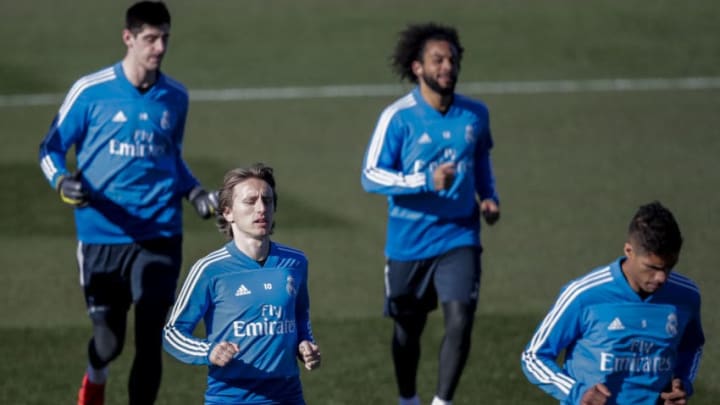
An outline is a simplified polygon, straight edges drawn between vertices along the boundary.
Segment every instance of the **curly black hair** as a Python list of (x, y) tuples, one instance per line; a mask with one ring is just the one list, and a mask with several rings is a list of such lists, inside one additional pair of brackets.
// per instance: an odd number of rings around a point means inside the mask
[(415, 61), (421, 61), (426, 42), (429, 40), (443, 40), (449, 42), (457, 51), (457, 63), (460, 64), (464, 49), (461, 45), (457, 31), (454, 27), (445, 26), (432, 22), (408, 25), (404, 30), (399, 33), (399, 38), (391, 58), (391, 65), (395, 73), (398, 74), (401, 80), (406, 79), (416, 84), (418, 81), (412, 70), (412, 63)]
[(630, 240), (638, 244), (638, 246), (643, 252), (657, 255), (663, 257), (678, 254), (682, 246), (683, 240), (679, 226), (670, 210), (665, 207), (658, 201), (654, 201), (639, 208), (629, 224), (628, 233)]

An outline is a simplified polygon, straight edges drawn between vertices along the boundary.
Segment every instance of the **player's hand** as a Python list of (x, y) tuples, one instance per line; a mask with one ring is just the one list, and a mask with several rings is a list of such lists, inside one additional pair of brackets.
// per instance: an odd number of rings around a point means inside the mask
[(594, 385), (585, 392), (582, 397), (580, 404), (583, 405), (602, 405), (606, 404), (607, 399), (611, 396), (611, 393), (607, 387), (601, 383), (599, 383)]
[(450, 189), (454, 181), (456, 173), (455, 164), (452, 162), (447, 162), (438, 166), (433, 172), (433, 182), (434, 190), (438, 191)]
[(298, 350), (299, 356), (301, 360), (304, 364), (306, 369), (311, 371), (320, 367), (321, 363), (321, 354), (317, 345), (307, 340), (303, 340), (298, 346)]
[(199, 216), (204, 219), (207, 219), (218, 214), (219, 198), (217, 191), (208, 192), (200, 186), (196, 186), (188, 195), (188, 200), (193, 206)]
[(661, 403), (664, 405), (683, 405), (687, 404), (687, 394), (684, 390), (683, 385), (681, 380), (677, 378), (672, 380), (670, 392), (662, 392), (660, 395)]
[(237, 344), (230, 342), (224, 341), (217, 344), (213, 349), (210, 355), (209, 359), (212, 364), (221, 367), (223, 367), (232, 361), (233, 357), (239, 352), (239, 347)]
[(89, 195), (87, 190), (80, 179), (80, 172), (66, 176), (61, 176), (57, 186), (57, 190), (60, 196), (61, 200), (65, 203), (75, 207), (84, 207), (88, 205)]
[(498, 204), (494, 200), (490, 199), (486, 199), (481, 201), (480, 206), (480, 210), (485, 220), (488, 225), (493, 225), (499, 220), (500, 216), (500, 212)]

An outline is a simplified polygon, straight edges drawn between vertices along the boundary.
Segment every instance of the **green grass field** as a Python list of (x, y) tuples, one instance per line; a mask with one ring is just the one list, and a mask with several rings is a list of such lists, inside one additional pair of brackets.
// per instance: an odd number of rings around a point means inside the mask
[[(720, 378), (720, 319), (714, 311), (720, 304), (720, 257), (715, 250), (720, 243), (720, 171), (716, 162), (720, 147), (720, 90), (716, 89), (476, 95), (489, 104), (496, 147), (493, 156), (504, 214), (498, 226), (484, 229), (484, 275), (472, 353), (456, 397), (456, 404), (555, 403), (523, 377), (518, 357), (563, 283), (621, 255), (626, 223), (638, 205), (658, 198), (675, 211), (686, 240), (678, 269), (698, 282), (703, 292), (703, 315), (707, 341), (692, 404), (716, 404)], [(666, 1), (453, 1), (443, 2), (314, 0), (294, 1), (168, 1), (173, 17), (172, 42), (163, 70), (195, 89), (397, 83), (386, 64), (397, 33), (406, 23), (432, 19), (458, 26), (466, 52), (460, 81), (509, 81), (574, 79), (720, 77), (720, 3), (710, 0), (681, 3)], [(358, 175), (366, 143), (379, 113), (394, 97), (214, 102), (192, 102), (184, 151), (191, 167), (208, 187), (217, 186), (226, 169), (260, 160), (275, 166), (280, 187), (276, 240), (305, 249), (311, 261), (310, 285), (315, 333), (325, 357), (320, 371), (302, 374), (308, 404), (394, 403), (396, 399), (389, 349), (391, 322), (381, 317), (385, 203), (382, 197), (362, 192)], [(0, 281), (4, 288), (0, 322), (0, 404), (72, 403), (85, 366), (85, 349), (89, 331), (74, 259), (75, 241), (71, 210), (61, 204), (44, 180), (36, 161), (37, 147), (60, 103), (49, 105), (0, 107)], [(123, 11), (130, 1), (106, 3), (83, 0), (69, 3), (40, 1), (0, 4), (0, 32), (4, 47), (0, 65), (0, 96), (65, 92), (76, 78), (120, 59), (124, 51), (120, 38)], [(158, 404), (202, 404), (206, 369), (183, 365), (168, 356)], [(187, 209), (184, 272), (193, 261), (224, 242), (211, 224), (198, 220)], [(437, 349), (442, 336), (441, 317), (435, 313), (426, 330), (419, 379), (420, 396), (428, 402), (434, 392)], [(126, 351), (112, 367), (107, 405), (128, 403), (125, 387), (133, 348), (130, 337)]]

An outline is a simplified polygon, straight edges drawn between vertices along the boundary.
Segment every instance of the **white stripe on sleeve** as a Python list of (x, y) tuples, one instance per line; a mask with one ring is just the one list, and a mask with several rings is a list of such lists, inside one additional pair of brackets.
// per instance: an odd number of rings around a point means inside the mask
[(575, 381), (564, 373), (556, 373), (536, 357), (537, 350), (542, 346), (562, 315), (574, 300), (582, 293), (590, 289), (609, 282), (613, 280), (609, 267), (605, 267), (590, 274), (570, 284), (566, 290), (561, 294), (552, 310), (548, 313), (538, 329), (534, 335), (528, 348), (523, 354), (523, 359), (529, 372), (540, 381), (544, 383), (551, 383), (567, 395), (570, 391)]

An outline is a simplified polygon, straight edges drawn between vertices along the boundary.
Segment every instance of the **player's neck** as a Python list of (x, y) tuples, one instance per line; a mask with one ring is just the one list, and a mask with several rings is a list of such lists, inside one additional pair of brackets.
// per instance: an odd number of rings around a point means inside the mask
[(642, 290), (638, 284), (629, 276), (627, 268), (627, 259), (624, 259), (621, 263), (621, 273), (630, 287), (641, 299), (645, 300), (651, 294)]
[(453, 94), (443, 95), (432, 89), (424, 83), (421, 82), (420, 87), (420, 92), (424, 100), (433, 108), (443, 114), (447, 112), (453, 100)]
[(270, 243), (270, 239), (266, 237), (261, 239), (254, 238), (243, 235), (239, 235), (234, 238), (235, 245), (240, 251), (250, 258), (261, 263), (265, 261), (269, 253)]
[(125, 58), (122, 63), (123, 70), (128, 81), (135, 87), (142, 91), (149, 89), (156, 82), (158, 75), (158, 70), (147, 70), (137, 64), (135, 64), (127, 58)]

